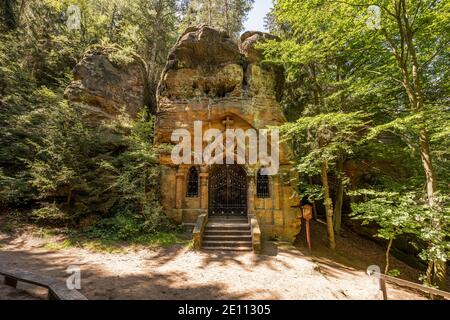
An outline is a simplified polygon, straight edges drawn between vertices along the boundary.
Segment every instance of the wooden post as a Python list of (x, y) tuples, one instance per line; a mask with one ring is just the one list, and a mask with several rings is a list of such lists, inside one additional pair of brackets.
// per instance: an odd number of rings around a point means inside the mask
[(313, 250), (312, 249), (311, 247), (310, 230), (310, 221), (308, 220), (306, 220), (306, 228), (307, 242), (309, 251)]
[(59, 300), (58, 296), (52, 291), (54, 290), (49, 289), (48, 292), (47, 296), (47, 300)]
[(17, 281), (18, 283), (17, 279), (12, 278), (7, 276), (5, 276), (4, 279), (4, 284), (11, 287), (16, 288), (17, 286)]
[(388, 300), (387, 294), (386, 281), (383, 277), (379, 277), (380, 281), (380, 289), (382, 292), (383, 296), (383, 300)]
[(309, 251), (311, 251), (312, 250), (310, 232), (310, 221), (313, 217), (312, 208), (312, 206), (307, 204), (302, 207), (303, 218), (305, 219), (306, 223), (306, 230), (307, 242)]

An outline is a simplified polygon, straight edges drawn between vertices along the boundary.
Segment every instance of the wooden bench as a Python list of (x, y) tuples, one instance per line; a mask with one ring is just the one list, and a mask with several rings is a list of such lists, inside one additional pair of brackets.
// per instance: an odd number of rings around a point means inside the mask
[(38, 275), (31, 272), (7, 266), (0, 265), (0, 275), (4, 276), (4, 284), (8, 286), (16, 288), (18, 282), (22, 282), (27, 283), (48, 289), (48, 300), (87, 300), (87, 298), (78, 291), (68, 289), (65, 283), (46, 276)]

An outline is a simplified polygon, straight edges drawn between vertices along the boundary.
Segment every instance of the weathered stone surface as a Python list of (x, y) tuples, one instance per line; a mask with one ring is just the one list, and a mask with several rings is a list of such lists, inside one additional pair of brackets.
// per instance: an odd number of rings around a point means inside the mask
[[(185, 128), (193, 134), (195, 121), (203, 121), (203, 133), (208, 129), (217, 129), (223, 132), (226, 128), (235, 129), (262, 129), (284, 123), (286, 119), (279, 103), (280, 94), (283, 82), (283, 73), (280, 68), (261, 62), (262, 54), (255, 48), (256, 42), (274, 38), (264, 33), (252, 32), (244, 34), (241, 48), (224, 33), (204, 25), (197, 27), (189, 28), (179, 39), (169, 55), (166, 67), (162, 75), (158, 90), (158, 112), (155, 135), (156, 144), (173, 144), (171, 137), (174, 129)], [(255, 213), (262, 231), (262, 237), (278, 238), (292, 241), (299, 231), (298, 210), (291, 207), (299, 200), (292, 196), (291, 178), (286, 178), (290, 172), (290, 149), (284, 145), (280, 145), (280, 165), (283, 173), (270, 178), (271, 198), (257, 199), (256, 191), (249, 188), (247, 199), (249, 213)], [(162, 173), (163, 205), (169, 217), (175, 221), (188, 223), (196, 220), (199, 215), (208, 213), (209, 195), (208, 184), (209, 166), (203, 165), (198, 166), (202, 174), (201, 189), (198, 198), (186, 197), (187, 179), (190, 165), (174, 166), (169, 153), (160, 157), (160, 161), (166, 168)], [(245, 169), (248, 175), (249, 184), (254, 186), (259, 165), (246, 165)], [(231, 120), (226, 126), (223, 121), (227, 118)]]
[(176, 60), (179, 68), (194, 68), (198, 66), (202, 66), (207, 68), (216, 65), (223, 65), (233, 63), (238, 63), (240, 60), (240, 53), (238, 48), (229, 36), (225, 33), (212, 28), (206, 25), (188, 28), (181, 36), (169, 55), (169, 61)]
[(197, 97), (212, 97), (239, 96), (241, 93), (241, 88), (244, 78), (244, 71), (242, 65), (243, 60), (238, 47), (230, 38), (229, 36), (208, 26), (204, 25), (197, 28), (188, 28), (184, 34), (180, 37), (169, 55), (168, 61), (165, 69), (163, 73), (158, 92), (159, 97), (166, 97), (170, 99), (187, 99)]
[(256, 44), (262, 42), (269, 40), (275, 40), (278, 38), (275, 36), (267, 33), (256, 31), (248, 31), (243, 33), (241, 37), (241, 42), (240, 49), (241, 53), (245, 56), (248, 61), (252, 63), (259, 62), (263, 59), (263, 55), (262, 51), (256, 48)]
[(116, 46), (109, 47), (94, 47), (87, 50), (81, 60), (73, 70), (74, 80), (66, 89), (65, 96), (71, 103), (79, 103), (89, 110), (89, 117), (91, 120), (109, 118), (114, 118), (124, 113), (134, 118), (137, 114), (145, 105), (146, 87), (146, 68), (144, 63), (139, 57)]
[[(156, 136), (157, 141), (164, 142), (170, 142), (170, 137), (174, 125), (192, 124), (195, 120), (203, 120), (214, 126), (213, 122), (221, 125), (222, 118), (228, 114), (232, 114), (246, 122), (248, 127), (260, 129), (270, 125), (275, 125), (285, 122), (285, 117), (278, 102), (280, 90), (282, 86), (282, 69), (260, 63), (256, 61), (252, 63), (241, 52), (239, 46), (235, 43), (224, 33), (204, 25), (196, 28), (189, 28), (179, 39), (169, 55), (167, 65), (162, 75), (158, 91), (158, 120)], [(262, 33), (250, 33), (251, 37), (245, 39), (246, 48), (252, 48), (258, 40), (271, 37)]]

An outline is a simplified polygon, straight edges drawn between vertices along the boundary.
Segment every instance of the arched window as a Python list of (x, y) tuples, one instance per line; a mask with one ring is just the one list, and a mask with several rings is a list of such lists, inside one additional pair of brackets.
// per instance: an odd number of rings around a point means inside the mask
[(269, 176), (267, 175), (262, 175), (261, 170), (262, 169), (260, 169), (257, 174), (257, 197), (260, 198), (270, 198), (269, 181)]
[(199, 174), (197, 168), (193, 167), (191, 167), (188, 173), (187, 186), (187, 197), (194, 198), (199, 196)]

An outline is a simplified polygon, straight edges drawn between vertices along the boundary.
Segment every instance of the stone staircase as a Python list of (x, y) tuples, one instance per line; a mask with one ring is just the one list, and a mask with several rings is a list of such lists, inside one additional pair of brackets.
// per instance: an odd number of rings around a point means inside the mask
[(203, 236), (202, 247), (205, 250), (241, 251), (253, 251), (251, 228), (248, 217), (224, 216), (222, 217), (209, 217)]

